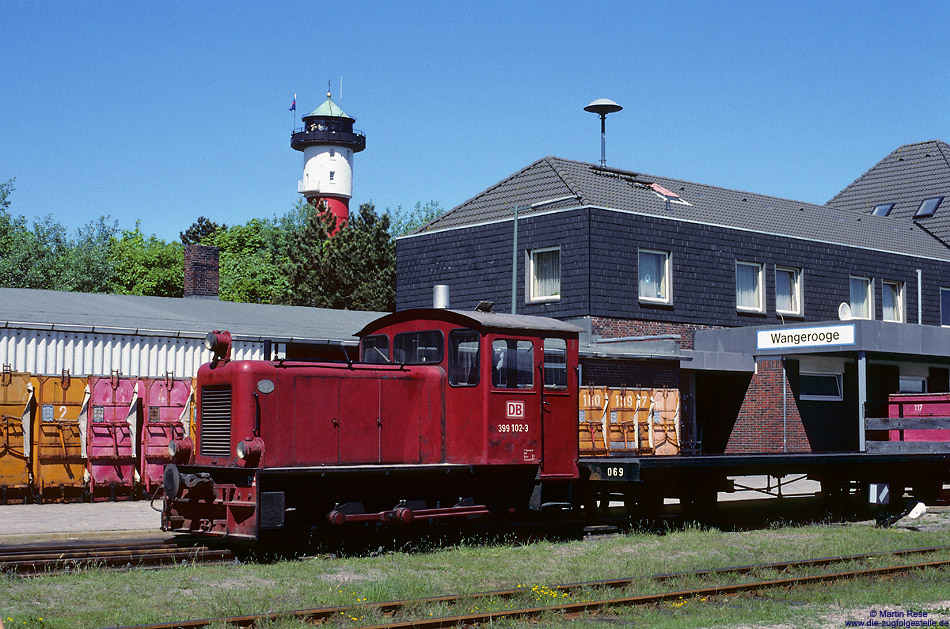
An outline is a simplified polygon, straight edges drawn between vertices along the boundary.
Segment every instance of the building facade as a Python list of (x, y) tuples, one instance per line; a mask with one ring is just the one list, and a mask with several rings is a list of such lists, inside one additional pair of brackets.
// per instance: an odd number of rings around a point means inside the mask
[[(950, 316), (950, 292), (944, 293), (950, 265), (950, 248), (918, 221), (898, 221), (893, 218), (548, 157), (526, 167), (397, 242), (397, 309), (428, 305), (434, 283), (451, 286), (451, 307), (466, 308), (488, 299), (500, 310), (572, 320), (588, 332), (581, 352), (586, 385), (679, 386), (683, 399), (691, 402), (698, 451), (731, 453), (847, 451), (868, 448), (863, 419), (890, 394), (902, 390), (948, 390), (945, 376), (950, 350), (950, 335), (940, 328)], [(830, 327), (856, 339), (847, 344), (771, 348), (757, 345), (758, 330), (795, 331)], [(937, 334), (931, 346), (919, 347), (910, 341), (884, 347), (852, 329), (866, 322), (900, 338), (919, 323)], [(730, 334), (731, 329), (746, 329), (746, 336)]]

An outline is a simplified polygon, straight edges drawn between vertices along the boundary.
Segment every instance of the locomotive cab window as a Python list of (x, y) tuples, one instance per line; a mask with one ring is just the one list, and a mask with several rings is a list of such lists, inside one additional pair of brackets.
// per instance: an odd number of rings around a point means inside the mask
[(492, 342), (492, 385), (497, 388), (508, 389), (528, 389), (533, 388), (534, 366), (533, 345), (532, 341), (508, 339), (497, 339)]
[(441, 331), (436, 330), (430, 331), (411, 332), (396, 334), (393, 340), (393, 359), (395, 363), (410, 364), (438, 364), (442, 362), (444, 349), (444, 339)]
[(364, 338), (361, 343), (361, 361), (368, 363), (386, 363), (390, 362), (389, 346), (389, 338), (385, 335), (372, 335)]
[(545, 338), (543, 342), (544, 368), (544, 388), (550, 390), (563, 390), (567, 388), (567, 340), (556, 338)]
[(448, 377), (450, 385), (457, 386), (474, 386), (479, 383), (480, 347), (480, 334), (473, 330), (453, 330), (449, 335), (449, 358)]

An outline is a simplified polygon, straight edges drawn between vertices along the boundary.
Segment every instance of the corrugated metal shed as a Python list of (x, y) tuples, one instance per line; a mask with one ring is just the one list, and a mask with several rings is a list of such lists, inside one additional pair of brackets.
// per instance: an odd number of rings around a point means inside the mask
[(0, 288), (0, 365), (9, 365), (12, 370), (40, 374), (58, 374), (67, 369), (75, 376), (107, 375), (115, 369), (128, 376), (159, 377), (171, 372), (175, 377), (193, 377), (200, 365), (212, 358), (203, 345), (204, 336), (213, 329), (229, 330), (234, 340), (232, 356), (236, 359), (262, 358), (264, 339), (279, 342), (339, 342), (356, 345), (355, 332), (385, 313), (349, 311), (227, 302), (210, 299), (181, 299)]

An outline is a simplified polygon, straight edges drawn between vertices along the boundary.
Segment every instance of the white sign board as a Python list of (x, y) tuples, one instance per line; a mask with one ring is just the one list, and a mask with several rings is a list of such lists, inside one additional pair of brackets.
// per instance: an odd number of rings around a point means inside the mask
[(855, 344), (855, 324), (830, 325), (829, 326), (762, 330), (757, 331), (757, 349), (790, 349), (850, 345)]

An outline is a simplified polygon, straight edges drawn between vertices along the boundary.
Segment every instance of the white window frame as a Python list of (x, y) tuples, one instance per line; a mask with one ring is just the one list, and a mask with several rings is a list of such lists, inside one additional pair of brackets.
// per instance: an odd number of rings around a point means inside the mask
[[(737, 260), (735, 268), (736, 304), (736, 309), (741, 312), (750, 312), (761, 313), (765, 311), (764, 287), (764, 265), (760, 263), (741, 261)], [(739, 303), (740, 298), (739, 293), (739, 266), (745, 266), (754, 267), (757, 272), (757, 280), (758, 284), (757, 288), (758, 306), (744, 306)]]
[[(848, 302), (851, 309), (851, 318), (861, 320), (873, 320), (875, 312), (874, 293), (874, 283), (873, 278), (862, 276), (857, 276), (851, 275), (849, 278), (849, 298)], [(852, 301), (851, 292), (851, 283), (855, 280), (859, 280), (867, 282), (866, 295), (868, 303), (868, 316), (858, 316)]]
[[(668, 304), (672, 304), (672, 276), (671, 253), (666, 251), (643, 249), (638, 249), (637, 272), (638, 282), (637, 287), (638, 297), (639, 301), (649, 303)], [(642, 254), (662, 256), (663, 262), (663, 279), (666, 287), (665, 296), (660, 298), (645, 296), (641, 294), (640, 288), (642, 263), (641, 258)]]
[(837, 396), (825, 395), (814, 395), (804, 394), (800, 392), (799, 399), (809, 401), (843, 401), (843, 374), (839, 373), (819, 372), (800, 372), (800, 379), (802, 376), (835, 377), (839, 393)]
[(950, 327), (950, 311), (944, 313), (943, 303), (944, 305), (944, 292), (950, 293), (950, 288), (944, 287), (940, 287), (940, 315), (941, 327)]
[[(560, 301), (561, 274), (560, 245), (551, 247), (539, 248), (526, 251), (526, 294), (528, 303), (534, 303)], [(535, 258), (537, 254), (549, 253), (552, 252), (557, 252), (558, 256), (558, 284), (556, 293), (549, 295), (540, 295), (536, 294), (537, 284), (536, 266)]]
[[(790, 267), (776, 266), (775, 269), (776, 303), (776, 312), (784, 315), (801, 316), (803, 313), (802, 269)], [(795, 301), (797, 305), (797, 310), (787, 310), (779, 309), (778, 304), (778, 277), (781, 272), (794, 274), (793, 289), (795, 293)]]
[[(882, 280), (882, 320), (889, 322), (897, 322), (902, 323), (906, 321), (906, 316), (904, 282), (896, 281)], [(889, 286), (896, 287), (896, 307), (898, 311), (898, 319), (888, 318), (884, 306), (885, 305), (884, 296)]]

